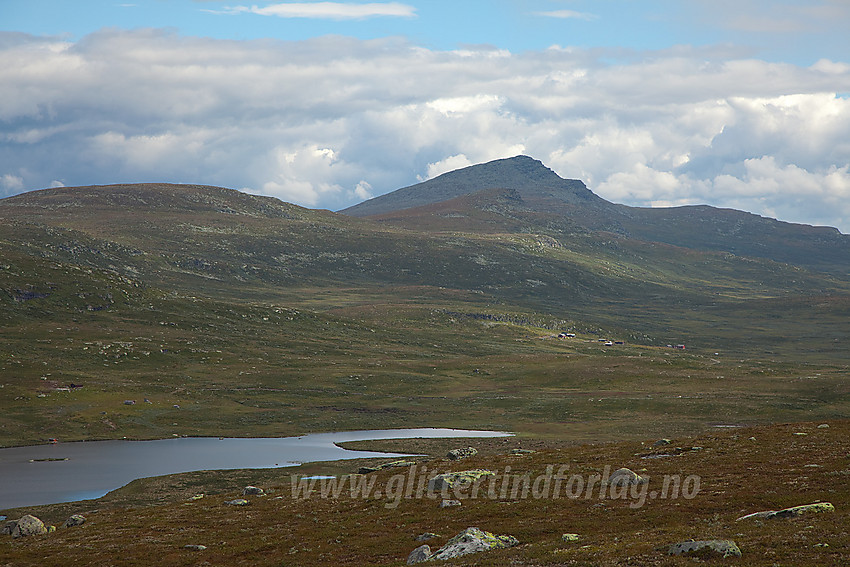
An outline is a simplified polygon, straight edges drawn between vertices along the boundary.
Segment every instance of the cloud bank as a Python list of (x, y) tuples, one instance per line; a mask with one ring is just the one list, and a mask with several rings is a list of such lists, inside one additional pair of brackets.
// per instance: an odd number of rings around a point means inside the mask
[(231, 14), (248, 13), (266, 16), (276, 16), (284, 18), (310, 18), (340, 20), (361, 19), (386, 16), (391, 17), (415, 17), (416, 9), (411, 6), (395, 2), (385, 3), (370, 3), (362, 4), (331, 2), (315, 2), (311, 3), (291, 2), (274, 4), (261, 7), (255, 5), (249, 6), (236, 6), (219, 13)]
[(331, 36), (296, 42), (271, 40), (231, 41), (179, 36), (170, 30), (103, 30), (77, 41), (0, 32), (0, 186), (0, 197), (47, 186), (152, 181), (214, 184), (271, 195), (305, 206), (337, 209), (458, 167), (522, 153), (538, 158), (564, 177), (583, 179), (599, 196), (638, 207), (704, 203), (737, 208), (790, 221), (831, 225), (850, 233), (850, 64), (824, 60), (808, 67), (748, 59), (727, 48), (677, 48), (647, 53), (553, 47), (547, 50), (515, 53), (481, 47), (454, 51), (429, 50), (395, 39), (369, 41)]

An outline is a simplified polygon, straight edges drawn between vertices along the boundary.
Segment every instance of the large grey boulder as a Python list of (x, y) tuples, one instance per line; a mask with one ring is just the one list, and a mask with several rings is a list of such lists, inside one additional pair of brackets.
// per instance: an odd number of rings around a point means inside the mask
[(726, 558), (729, 557), (741, 557), (742, 553), (734, 541), (730, 540), (706, 540), (702, 541), (690, 541), (682, 542), (671, 545), (668, 552), (669, 555), (675, 555), (694, 556), (706, 558), (714, 556)]
[(15, 538), (34, 535), (39, 535), (48, 533), (48, 529), (41, 520), (31, 515), (25, 515), (17, 521), (12, 529), (11, 535)]
[(251, 495), (256, 496), (264, 496), (265, 494), (264, 489), (254, 486), (245, 486), (242, 492), (243, 496)]
[(519, 543), (515, 537), (508, 535), (495, 535), (475, 527), (470, 527), (452, 538), (442, 547), (427, 559), (430, 560), (445, 560), (481, 552), (512, 547)]
[(757, 512), (740, 517), (736, 521), (759, 519), (785, 519), (820, 513), (830, 513), (835, 511), (834, 506), (828, 502), (819, 502), (811, 504), (798, 506), (775, 511), (773, 510)]
[(631, 470), (627, 468), (621, 468), (611, 473), (608, 479), (608, 483), (613, 486), (621, 486), (638, 485), (646, 483), (648, 481)]
[(407, 564), (410, 565), (427, 561), (431, 557), (431, 553), (430, 546), (426, 545), (422, 545), (413, 550), (410, 554), (407, 559)]
[(475, 448), (471, 447), (467, 447), (451, 450), (446, 456), (451, 460), (459, 460), (475, 456), (478, 452)]

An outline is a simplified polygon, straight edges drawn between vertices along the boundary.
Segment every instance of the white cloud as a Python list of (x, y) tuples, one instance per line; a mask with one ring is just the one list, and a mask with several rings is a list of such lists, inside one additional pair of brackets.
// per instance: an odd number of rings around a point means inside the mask
[(834, 225), (850, 233), (850, 138), (850, 99), (835, 94), (850, 92), (850, 63), (822, 60), (807, 68), (740, 57), (734, 49), (682, 47), (647, 53), (559, 48), (515, 54), (492, 49), (428, 50), (393, 39), (364, 41), (336, 36), (293, 42), (265, 40), (238, 42), (180, 36), (170, 31), (142, 29), (133, 31), (103, 30), (75, 42), (5, 33), (0, 38), (0, 121), (0, 187), (6, 194), (47, 186), (57, 179), (68, 185), (138, 181), (190, 182), (252, 189), (306, 206), (337, 209), (458, 167), (523, 153), (539, 158), (562, 176), (582, 179), (603, 198), (632, 205), (704, 203), (781, 216), (784, 220)]
[(376, 17), (416, 17), (416, 7), (396, 2), (380, 3), (312, 2), (314, 3), (296, 2), (271, 4), (263, 7), (253, 6), (239, 6), (227, 8), (223, 13), (251, 13), (266, 16), (275, 16), (285, 18), (308, 18), (342, 20), (361, 19)]
[(564, 19), (573, 19), (592, 20), (598, 18), (593, 14), (586, 13), (564, 9), (559, 10), (535, 12), (534, 15), (553, 18)]
[(24, 181), (22, 177), (10, 174), (5, 174), (0, 177), (0, 185), (5, 195), (11, 195), (24, 190)]

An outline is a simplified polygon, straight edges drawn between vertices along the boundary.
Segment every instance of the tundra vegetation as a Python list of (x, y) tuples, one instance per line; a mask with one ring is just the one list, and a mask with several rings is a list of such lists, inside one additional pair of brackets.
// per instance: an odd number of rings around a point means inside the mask
[[(627, 467), (639, 474), (701, 474), (704, 488), (695, 500), (652, 502), (636, 510), (616, 501), (479, 501), (441, 510), (430, 500), (410, 500), (389, 511), (380, 499), (282, 500), (291, 470), (207, 472), (138, 481), (96, 502), (3, 512), (11, 519), (30, 513), (56, 526), (77, 510), (88, 519), (83, 526), (1, 543), (0, 556), (16, 565), (70, 562), (143, 564), (155, 555), (163, 565), (240, 562), (275, 565), (394, 564), (405, 560), (422, 532), (442, 533), (433, 550), (470, 526), (517, 537), (519, 546), (474, 556), (475, 564), (619, 564), (685, 564), (655, 549), (685, 540), (735, 540), (749, 564), (821, 564), (847, 557), (847, 438), (850, 293), (845, 235), (707, 208), (667, 213), (653, 233), (637, 212), (595, 200), (589, 209), (571, 197), (557, 214), (541, 209), (539, 193), (482, 186), (482, 191), (362, 218), (314, 210), (220, 188), (147, 184), (45, 190), (0, 200), (0, 446), (117, 438), (144, 439), (178, 436), (284, 436), (318, 431), (410, 427), (456, 427), (517, 432), (510, 440), (371, 442), (369, 446), (428, 453), (450, 470), (516, 466), (534, 470), (568, 462), (581, 470)], [(835, 514), (744, 525), (733, 520), (745, 514), (818, 502), (834, 503)], [(381, 462), (305, 465), (302, 474), (352, 472)], [(634, 456), (666, 437), (679, 452), (651, 460)], [(265, 488), (267, 497), (247, 497), (249, 507), (225, 507), (247, 484)], [(448, 450), (471, 446), (479, 451), (457, 463), (443, 458)], [(384, 483), (397, 471), (390, 467), (371, 473)], [(578, 542), (561, 541), (564, 533), (579, 533)], [(196, 492), (223, 495), (187, 501)]]

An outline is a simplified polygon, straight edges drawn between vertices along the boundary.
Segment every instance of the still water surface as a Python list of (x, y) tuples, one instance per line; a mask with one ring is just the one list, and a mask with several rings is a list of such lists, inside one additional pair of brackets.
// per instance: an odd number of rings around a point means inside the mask
[(405, 438), (496, 437), (510, 435), (502, 432), (425, 428), (324, 433), (284, 438), (178, 438), (149, 441), (113, 441), (79, 442), (0, 449), (0, 510), (20, 507), (97, 498), (138, 478), (204, 470), (287, 467), (306, 462), (405, 455), (345, 450), (333, 444), (348, 441)]

